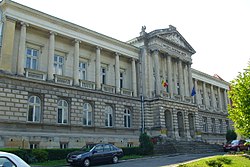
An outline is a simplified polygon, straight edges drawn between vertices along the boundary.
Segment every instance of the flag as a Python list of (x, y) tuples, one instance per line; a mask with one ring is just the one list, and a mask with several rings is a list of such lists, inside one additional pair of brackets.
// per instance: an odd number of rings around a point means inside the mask
[(162, 80), (162, 86), (166, 88), (168, 85), (168, 83), (166, 81)]
[(191, 93), (191, 97), (192, 96), (196, 95), (196, 92), (194, 86)]

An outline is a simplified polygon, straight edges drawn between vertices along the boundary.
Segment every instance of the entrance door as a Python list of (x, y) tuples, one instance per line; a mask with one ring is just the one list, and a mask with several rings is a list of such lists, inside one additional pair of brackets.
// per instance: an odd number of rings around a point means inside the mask
[(172, 115), (170, 111), (168, 110), (166, 110), (164, 114), (165, 116), (165, 123), (167, 131), (166, 134), (168, 137), (172, 137)]
[(195, 136), (194, 123), (194, 118), (193, 114), (189, 113), (191, 114), (188, 114), (189, 127), (190, 133), (190, 135), (193, 139)]
[(183, 116), (182, 112), (178, 112), (177, 114), (178, 128), (178, 132), (180, 137), (184, 137), (184, 129)]

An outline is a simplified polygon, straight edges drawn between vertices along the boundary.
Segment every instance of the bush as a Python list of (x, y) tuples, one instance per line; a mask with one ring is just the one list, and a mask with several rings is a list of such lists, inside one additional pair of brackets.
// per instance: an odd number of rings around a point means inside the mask
[(126, 147), (122, 148), (122, 149), (125, 156), (134, 155), (140, 155), (140, 148), (138, 147)]
[(43, 162), (48, 160), (48, 152), (46, 150), (38, 149), (33, 149), (32, 152), (31, 152), (34, 157), (35, 157), (37, 163), (38, 162)]
[(228, 130), (226, 134), (226, 138), (227, 142), (234, 140), (237, 138), (237, 135), (234, 130)]
[(225, 164), (231, 164), (232, 162), (232, 160), (226, 157), (221, 157), (217, 158), (217, 160)]
[(143, 155), (149, 155), (153, 154), (153, 144), (150, 139), (150, 138), (146, 133), (142, 133), (140, 136), (139, 140), (140, 144), (140, 154)]
[(210, 161), (206, 161), (206, 163), (208, 166), (215, 167), (223, 167), (223, 166), (222, 162), (214, 160), (208, 160)]

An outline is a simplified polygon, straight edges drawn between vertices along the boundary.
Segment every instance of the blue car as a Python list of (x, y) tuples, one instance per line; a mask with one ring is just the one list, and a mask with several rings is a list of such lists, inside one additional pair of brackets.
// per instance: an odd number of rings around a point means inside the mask
[(71, 166), (81, 166), (88, 167), (93, 164), (97, 163), (101, 163), (108, 162), (117, 163), (119, 159), (123, 156), (123, 150), (117, 147), (112, 144), (93, 144), (95, 145), (90, 145), (83, 147), (80, 151), (76, 151), (68, 154), (66, 160)]

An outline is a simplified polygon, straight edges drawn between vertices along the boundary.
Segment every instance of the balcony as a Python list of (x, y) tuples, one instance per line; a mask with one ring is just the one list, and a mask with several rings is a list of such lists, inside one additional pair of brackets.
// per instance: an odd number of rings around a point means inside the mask
[(115, 86), (108, 85), (104, 84), (101, 85), (101, 90), (104, 92), (113, 93), (114, 95), (115, 91)]
[(57, 83), (67, 85), (72, 85), (73, 81), (74, 80), (70, 77), (60, 75), (54, 74), (54, 79), (55, 83)]
[(122, 88), (121, 89), (121, 94), (124, 95), (129, 96), (133, 96), (133, 91), (128, 89)]
[(170, 98), (170, 94), (168, 92), (161, 90), (160, 95), (161, 97), (166, 98)]
[(174, 95), (174, 99), (177, 101), (181, 101), (181, 95), (175, 94)]
[(190, 103), (192, 103), (192, 97), (188, 96), (184, 96), (184, 98), (185, 102)]
[(40, 71), (32, 69), (27, 68), (23, 69), (25, 70), (25, 76), (28, 78), (39, 80), (44, 80), (45, 81), (47, 76), (45, 72)]
[(206, 109), (205, 105), (201, 104), (200, 105), (199, 103), (198, 108), (204, 110)]
[(90, 81), (86, 80), (79, 80), (80, 84), (80, 87), (88, 89), (95, 90), (95, 82)]

